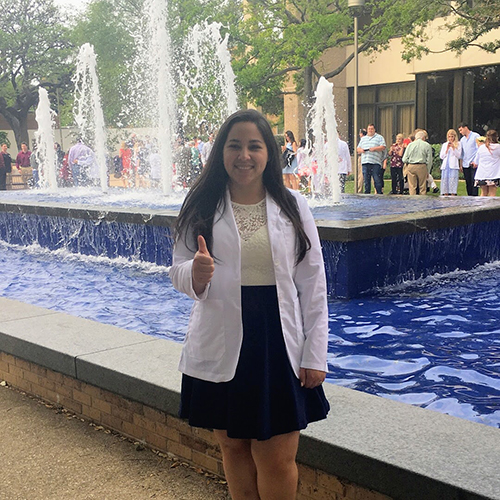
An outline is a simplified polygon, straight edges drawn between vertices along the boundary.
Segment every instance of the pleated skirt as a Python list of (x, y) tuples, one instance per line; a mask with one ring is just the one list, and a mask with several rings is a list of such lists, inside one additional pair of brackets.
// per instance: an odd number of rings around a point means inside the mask
[(325, 418), (330, 408), (321, 386), (311, 389), (302, 388), (292, 369), (286, 351), (279, 313), (276, 286), (251, 286), (242, 288), (242, 304), (243, 340), (235, 376), (231, 381), (219, 383), (204, 381), (184, 374), (182, 378), (180, 417), (188, 420), (190, 425), (204, 428), (226, 430), (230, 438), (266, 440), (273, 436), (303, 429), (310, 423)]

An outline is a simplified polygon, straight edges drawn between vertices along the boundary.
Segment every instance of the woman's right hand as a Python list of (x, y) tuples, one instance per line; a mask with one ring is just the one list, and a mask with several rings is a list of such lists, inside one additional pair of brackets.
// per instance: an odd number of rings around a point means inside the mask
[(194, 255), (192, 271), (192, 280), (193, 288), (197, 295), (200, 295), (205, 289), (207, 285), (212, 279), (214, 271), (214, 261), (209, 252), (204, 237), (200, 235), (198, 237), (198, 250)]

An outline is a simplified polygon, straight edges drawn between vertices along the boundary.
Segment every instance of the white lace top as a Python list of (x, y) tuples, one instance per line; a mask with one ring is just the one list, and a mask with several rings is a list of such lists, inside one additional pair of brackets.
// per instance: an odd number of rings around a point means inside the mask
[(256, 204), (248, 205), (243, 205), (232, 202), (232, 207), (240, 237), (241, 247), (241, 286), (276, 285), (270, 242), (267, 225), (266, 198)]

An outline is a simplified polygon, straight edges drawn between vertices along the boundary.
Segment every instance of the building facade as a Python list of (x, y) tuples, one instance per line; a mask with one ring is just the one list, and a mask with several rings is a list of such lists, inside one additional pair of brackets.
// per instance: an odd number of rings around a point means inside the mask
[[(471, 129), (483, 134), (490, 128), (500, 129), (500, 52), (491, 54), (472, 46), (460, 55), (450, 52), (441, 52), (453, 35), (443, 28), (443, 19), (436, 19), (428, 28), (430, 53), (409, 63), (402, 60), (403, 45), (400, 38), (392, 39), (388, 50), (372, 55), (361, 54), (359, 58), (358, 99), (358, 125), (365, 128), (368, 123), (375, 123), (378, 132), (384, 136), (388, 144), (394, 141), (396, 134), (402, 133), (407, 137), (416, 127), (427, 129), (431, 143), (445, 142), (447, 130), (451, 128), (457, 129), (461, 120), (469, 123)], [(354, 62), (351, 62), (341, 74), (331, 79), (334, 85), (334, 96), (340, 135), (347, 138), (352, 151), (354, 134), (353, 125)], [(286, 95), (284, 103), (284, 118), (285, 128), (298, 132), (299, 137), (304, 137), (305, 125), (300, 100), (297, 96)], [(319, 62), (319, 71), (325, 73), (337, 67), (354, 49), (349, 47), (328, 50)], [(488, 34), (487, 38), (493, 39), (500, 37), (500, 29)]]

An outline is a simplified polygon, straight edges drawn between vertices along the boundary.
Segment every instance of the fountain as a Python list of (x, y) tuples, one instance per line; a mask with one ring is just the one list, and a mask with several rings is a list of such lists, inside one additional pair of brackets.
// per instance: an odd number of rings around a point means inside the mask
[[(321, 78), (316, 91), (316, 101), (310, 116), (320, 173), (316, 194), (310, 202), (323, 245), (329, 293), (332, 298), (353, 298), (369, 296), (376, 289), (435, 274), (472, 269), (478, 265), (500, 259), (500, 199), (463, 198), (343, 196), (341, 205), (337, 185), (337, 133), (331, 84)], [(0, 194), (0, 240), (12, 245), (28, 246), (37, 245), (55, 252), (67, 252), (134, 263), (151, 263), (164, 267), (171, 264), (172, 241), (171, 232), (182, 199), (173, 194), (153, 201), (151, 193), (132, 202), (111, 192), (98, 196), (91, 190), (60, 190), (56, 196), (50, 191), (8, 192)], [(85, 44), (80, 51), (78, 70), (75, 83), (77, 89), (76, 120), (82, 130), (95, 144), (101, 168), (101, 189), (105, 191), (103, 184), (104, 129), (95, 68), (95, 57), (91, 45)], [(159, 92), (160, 82), (170, 85), (166, 75), (169, 44), (164, 30), (151, 25), (148, 37), (154, 42), (154, 63), (159, 75), (154, 85), (157, 101), (171, 96), (174, 92)], [(170, 144), (173, 133), (171, 107), (165, 99), (158, 104), (157, 127), (161, 134), (160, 144)], [(147, 0), (147, 20), (156, 20), (156, 25), (166, 25), (164, 5), (157, 0)], [(212, 25), (199, 28), (193, 36), (197, 44), (207, 32), (227, 51), (227, 40), (214, 35), (221, 27)], [(331, 189), (334, 202), (331, 206), (317, 192), (323, 193), (325, 176)], [(171, 172), (168, 168), (162, 179), (163, 194), (168, 193), (172, 185)], [(42, 95), (40, 113), (44, 110), (43, 130), (47, 131), (47, 103)], [(224, 104), (227, 114), (236, 103), (231, 96)], [(171, 158), (162, 158), (162, 167), (172, 164)], [(229, 74), (223, 81), (230, 86), (233, 81)], [(92, 95), (93, 105), (86, 104)], [(45, 139), (40, 143), (49, 143), (52, 139)], [(49, 137), (48, 131), (41, 137)]]
[(238, 109), (235, 77), (231, 64), (230, 55), (228, 48), (228, 34), (223, 39), (220, 33), (222, 27), (220, 23), (206, 23), (195, 26), (188, 36), (184, 53), (177, 66), (177, 75), (181, 88), (180, 120), (184, 129), (189, 128), (190, 123), (198, 129), (203, 125), (207, 131), (215, 131), (226, 118)]
[(308, 118), (314, 141), (314, 153), (317, 163), (317, 173), (313, 175), (312, 190), (313, 197), (319, 195), (325, 196), (329, 189), (331, 196), (327, 197), (333, 203), (340, 203), (340, 187), (338, 179), (338, 135), (332, 83), (321, 77), (318, 82), (317, 88), (315, 92), (315, 101), (310, 111)]
[(39, 103), (36, 110), (35, 117), (38, 124), (38, 129), (35, 136), (37, 146), (35, 152), (39, 166), (40, 185), (54, 192), (57, 188), (57, 179), (56, 172), (57, 164), (54, 146), (55, 141), (54, 136), (54, 131), (55, 123), (54, 118), (55, 114), (51, 109), (47, 90), (41, 86), (39, 89)]
[(75, 89), (75, 113), (74, 117), (83, 141), (88, 144), (93, 146), (99, 170), (100, 185), (103, 192), (108, 192), (108, 180), (106, 156), (106, 131), (100, 96), (96, 67), (96, 57), (92, 45), (85, 43), (80, 49), (77, 59), (77, 65), (74, 79)]

